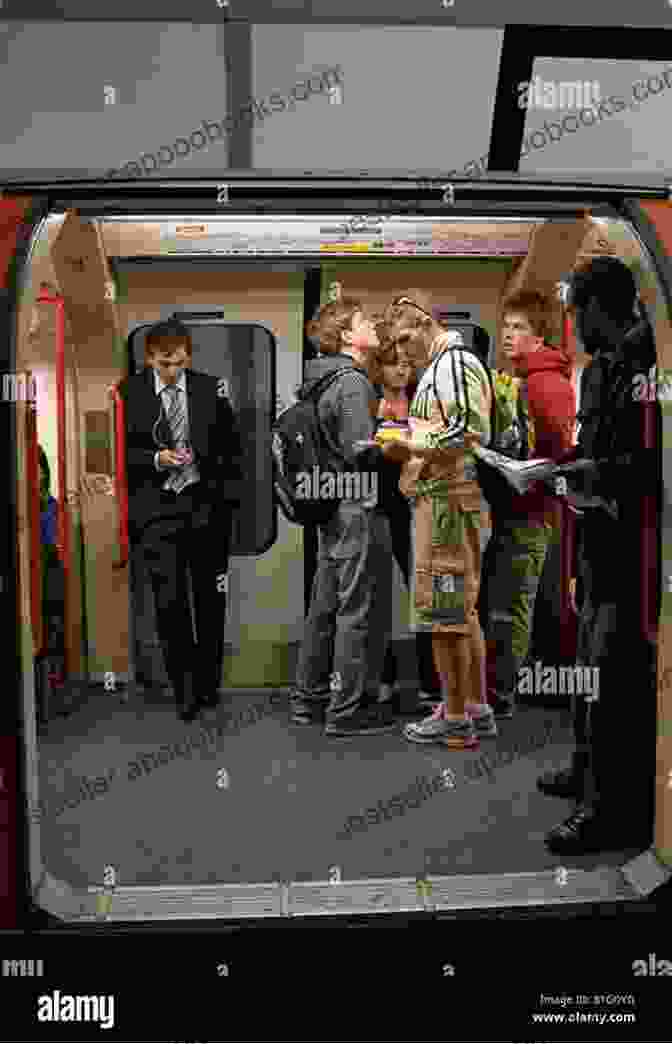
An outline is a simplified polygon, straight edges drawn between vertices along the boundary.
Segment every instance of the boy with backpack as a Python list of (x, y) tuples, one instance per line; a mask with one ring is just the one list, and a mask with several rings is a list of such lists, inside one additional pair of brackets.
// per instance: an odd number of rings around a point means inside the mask
[[(518, 495), (505, 487), (484, 491), (490, 503), (493, 531), (485, 556), (484, 589), (488, 697), (497, 718), (512, 717), (519, 670), (528, 655), (536, 595), (553, 531), (559, 524), (557, 502), (540, 481), (525, 495)], [(513, 295), (504, 302), (501, 354), (510, 363), (516, 377), (499, 372), (495, 374), (496, 392), (499, 412), (513, 416), (514, 410), (528, 424), (528, 447), (536, 457), (559, 460), (571, 447), (576, 411), (569, 362), (561, 351), (546, 344), (545, 340), (554, 332), (557, 309), (551, 299), (534, 290)], [(518, 456), (513, 442), (505, 451)], [(517, 436), (525, 439), (520, 425)]]
[(321, 357), (307, 363), (305, 383), (299, 393), (299, 401), (275, 422), (276, 495), (287, 518), (299, 524), (318, 524), (319, 541), (318, 562), (291, 701), (294, 724), (325, 724), (325, 735), (345, 737), (395, 731), (397, 727), (392, 713), (381, 705), (374, 705), (391, 630), (393, 560), (389, 523), (378, 503), (375, 451), (363, 449), (362, 443), (372, 442), (378, 399), (366, 372), (369, 351), (379, 345), (374, 324), (357, 300), (344, 296), (322, 307), (309, 325), (310, 337), (319, 343)]

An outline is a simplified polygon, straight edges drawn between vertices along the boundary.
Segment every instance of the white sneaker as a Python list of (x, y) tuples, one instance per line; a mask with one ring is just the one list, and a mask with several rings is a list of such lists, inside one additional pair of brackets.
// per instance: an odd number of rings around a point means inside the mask
[(407, 725), (403, 731), (406, 739), (418, 743), (440, 743), (452, 749), (463, 750), (479, 749), (479, 742), (472, 720), (467, 716), (459, 720), (447, 720), (444, 716), (444, 704), (439, 704), (432, 715), (420, 722)]
[(380, 684), (379, 689), (378, 701), (379, 703), (391, 701), (394, 695), (394, 691), (393, 686), (386, 684)]

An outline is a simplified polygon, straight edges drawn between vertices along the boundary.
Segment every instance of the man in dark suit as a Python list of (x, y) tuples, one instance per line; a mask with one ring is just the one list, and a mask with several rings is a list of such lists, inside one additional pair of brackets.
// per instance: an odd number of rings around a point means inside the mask
[[(223, 654), (226, 588), (233, 511), (240, 502), (242, 449), (238, 427), (230, 404), (216, 378), (191, 370), (192, 345), (189, 330), (176, 318), (154, 325), (146, 338), (146, 366), (141, 374), (125, 379), (119, 387), (126, 409), (126, 452), (130, 542), (141, 546), (154, 594), (158, 632), (166, 669), (176, 695), (181, 719), (193, 722), (201, 706), (217, 706)], [(191, 574), (197, 644), (194, 640), (187, 583), (187, 566)]]

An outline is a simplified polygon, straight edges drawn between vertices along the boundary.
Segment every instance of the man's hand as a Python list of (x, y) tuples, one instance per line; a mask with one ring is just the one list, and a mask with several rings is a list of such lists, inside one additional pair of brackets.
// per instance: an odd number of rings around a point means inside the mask
[(379, 445), (381, 446), (381, 450), (385, 458), (394, 461), (404, 462), (411, 456), (410, 441), (406, 438), (401, 438), (388, 441)]
[(587, 475), (593, 477), (599, 475), (599, 466), (596, 461), (590, 458), (579, 458), (571, 462), (558, 464), (557, 471), (562, 474), (570, 476), (574, 474), (581, 475)]
[(571, 578), (569, 585), (569, 597), (570, 605), (574, 613), (578, 615), (578, 611), (576, 601), (576, 592), (577, 582), (576, 578)]
[(182, 453), (166, 449), (162, 449), (159, 454), (158, 460), (161, 467), (181, 467), (184, 462), (183, 454)]

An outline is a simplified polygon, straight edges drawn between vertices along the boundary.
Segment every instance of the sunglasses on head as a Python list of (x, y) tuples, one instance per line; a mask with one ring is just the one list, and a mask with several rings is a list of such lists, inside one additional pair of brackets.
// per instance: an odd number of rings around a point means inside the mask
[(434, 318), (432, 315), (416, 303), (408, 298), (402, 296), (393, 300), (391, 307), (404, 306), (409, 306), (414, 308), (433, 320)]

